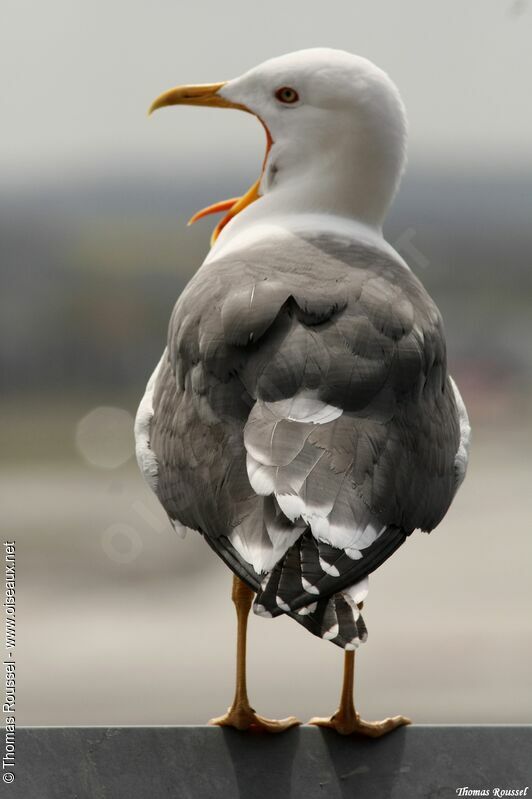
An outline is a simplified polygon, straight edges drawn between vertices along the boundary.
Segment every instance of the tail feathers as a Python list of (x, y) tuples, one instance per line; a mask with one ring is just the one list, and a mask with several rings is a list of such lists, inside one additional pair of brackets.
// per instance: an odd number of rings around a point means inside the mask
[(351, 597), (347, 592), (339, 592), (328, 598), (321, 599), (311, 605), (288, 614), (313, 634), (331, 642), (344, 649), (356, 649), (359, 645), (367, 640), (367, 629), (359, 609)]
[(256, 603), (264, 615), (278, 616), (283, 613), (295, 612), (316, 602), (320, 602), (320, 597), (336, 596), (366, 577), (383, 563), (405, 540), (406, 534), (401, 528), (388, 526), (375, 541), (356, 556), (354, 550), (340, 549), (315, 538), (309, 528), (292, 544), (270, 572), (263, 576), (258, 590)]
[(361, 574), (358, 578), (350, 571), (350, 585), (323, 598), (307, 593), (304, 605), (294, 610), (281, 598), (281, 604), (277, 600), (277, 590), (281, 575), (280, 570), (274, 570), (271, 575), (273, 579), (268, 588), (274, 600), (268, 602), (269, 608), (260, 602), (264, 599), (264, 592), (261, 588), (260, 576), (254, 571), (252, 566), (241, 559), (236, 552), (231, 542), (224, 536), (213, 538), (205, 536), (206, 541), (238, 576), (257, 593), (253, 608), (256, 615), (270, 617), (283, 613), (288, 615), (316, 636), (325, 638), (343, 649), (353, 649), (367, 640), (367, 630), (357, 604), (363, 600), (367, 589)]

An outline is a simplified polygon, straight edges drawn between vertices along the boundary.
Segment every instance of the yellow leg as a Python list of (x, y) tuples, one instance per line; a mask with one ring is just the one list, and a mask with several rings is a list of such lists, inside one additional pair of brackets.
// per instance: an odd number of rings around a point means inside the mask
[(355, 652), (345, 650), (343, 683), (339, 709), (329, 718), (323, 718), (315, 717), (310, 720), (309, 724), (330, 728), (343, 735), (348, 735), (356, 733), (375, 738), (380, 737), (402, 725), (407, 725), (411, 723), (410, 719), (403, 716), (396, 716), (376, 722), (367, 722), (361, 719), (355, 709), (353, 697), (355, 661)]
[(233, 579), (232, 598), (236, 609), (238, 626), (237, 631), (236, 688), (233, 703), (225, 715), (210, 720), (210, 724), (222, 726), (230, 726), (240, 730), (259, 729), (274, 733), (284, 731), (301, 723), (294, 717), (290, 717), (280, 720), (272, 720), (257, 715), (248, 700), (246, 678), (246, 648), (247, 622), (254, 595), (252, 590), (241, 580), (235, 575)]

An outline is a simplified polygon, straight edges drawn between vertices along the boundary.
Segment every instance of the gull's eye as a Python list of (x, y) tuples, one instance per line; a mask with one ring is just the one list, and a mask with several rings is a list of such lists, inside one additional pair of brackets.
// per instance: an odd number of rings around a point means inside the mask
[(299, 96), (296, 90), (287, 86), (285, 86), (278, 89), (275, 93), (275, 97), (281, 102), (285, 104), (293, 104), (299, 100)]

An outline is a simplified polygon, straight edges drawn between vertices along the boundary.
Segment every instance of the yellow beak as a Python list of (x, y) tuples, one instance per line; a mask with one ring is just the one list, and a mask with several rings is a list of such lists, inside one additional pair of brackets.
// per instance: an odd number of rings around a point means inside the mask
[(226, 85), (226, 81), (221, 83), (177, 86), (161, 94), (152, 104), (149, 109), (148, 114), (152, 114), (154, 111), (164, 107), (178, 105), (192, 105), (227, 108), (235, 108), (241, 110), (248, 111), (249, 109), (242, 105), (234, 103), (226, 99), (217, 92)]
[[(149, 115), (160, 108), (177, 105), (191, 105), (226, 108), (232, 108), (252, 113), (246, 106), (228, 100), (219, 94), (219, 90), (225, 86), (226, 82), (211, 84), (178, 86), (165, 92), (156, 98), (149, 109)], [(228, 211), (226, 215), (216, 226), (211, 237), (211, 246), (215, 242), (220, 232), (230, 220), (247, 206), (260, 197), (258, 189), (263, 174), (242, 197), (216, 203), (194, 214), (189, 223), (190, 225), (209, 214)], [(266, 160), (272, 141), (268, 130), (265, 125), (267, 140), (267, 149), (264, 164)]]

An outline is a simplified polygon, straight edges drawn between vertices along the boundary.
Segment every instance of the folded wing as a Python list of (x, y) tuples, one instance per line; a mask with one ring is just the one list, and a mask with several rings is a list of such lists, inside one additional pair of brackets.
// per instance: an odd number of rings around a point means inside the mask
[(456, 489), (455, 461), (461, 439), (454, 392), (447, 375), (445, 345), (439, 312), (411, 271), (384, 254), (339, 238), (294, 237), (282, 248), (258, 248), (203, 266), (177, 303), (169, 333), (168, 354), (154, 390), (151, 444), (158, 464), (157, 492), (172, 519), (200, 530), (225, 561), (257, 591), (258, 610), (266, 614), (291, 613), (312, 629), (317, 611), (323, 616), (318, 627), (323, 635), (324, 615), (337, 608), (336, 619), (346, 616), (342, 591), (363, 579), (392, 553), (415, 528), (430, 530), (443, 518)]

